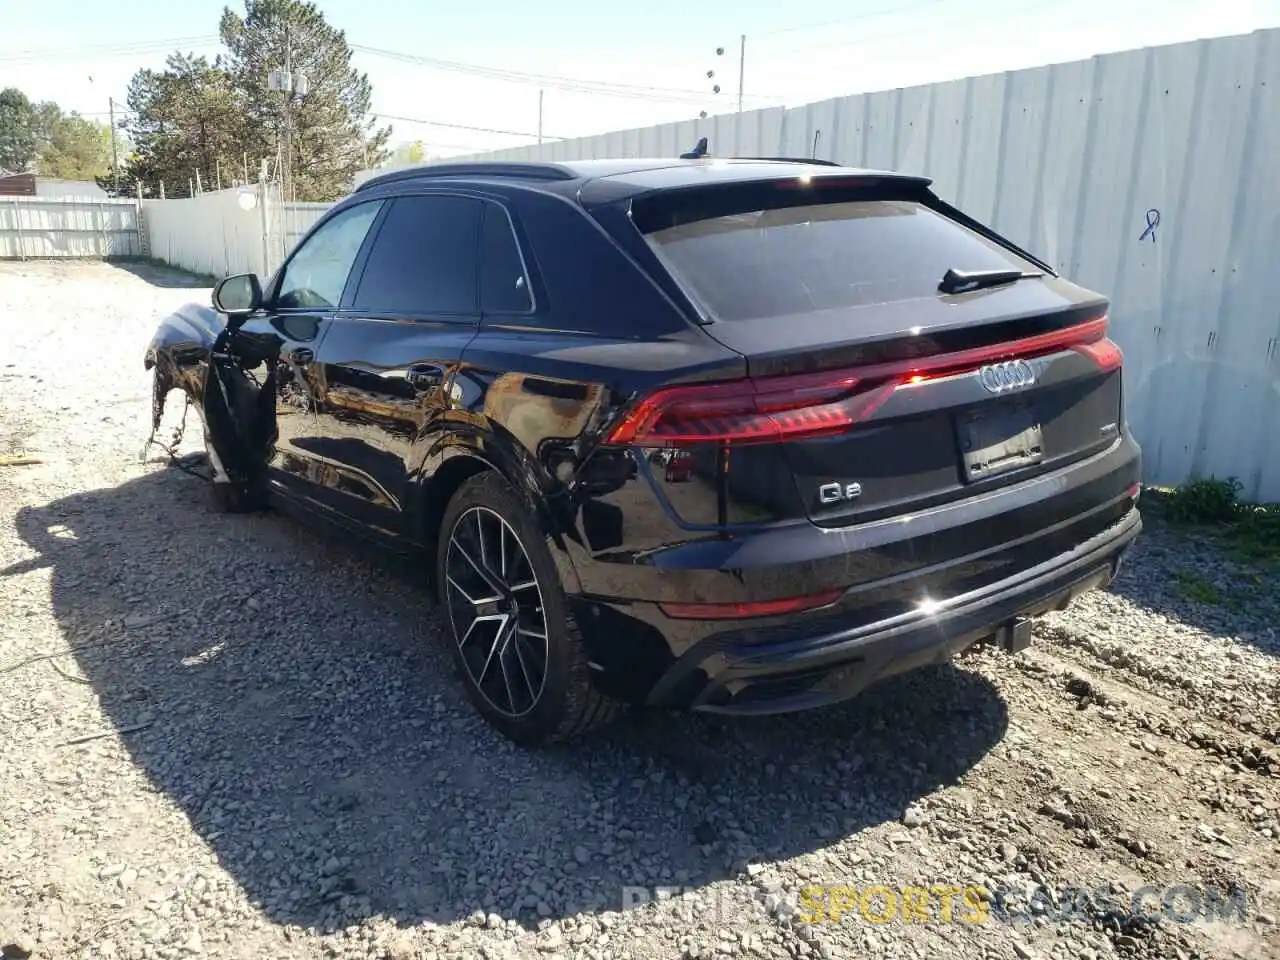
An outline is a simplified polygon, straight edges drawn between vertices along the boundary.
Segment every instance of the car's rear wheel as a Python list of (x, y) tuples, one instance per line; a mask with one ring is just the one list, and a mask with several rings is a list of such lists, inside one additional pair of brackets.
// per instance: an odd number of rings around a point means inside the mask
[(481, 714), (507, 737), (525, 746), (537, 746), (574, 737), (613, 718), (619, 705), (594, 688), (584, 647), (569, 608), (544, 536), (506, 482), (495, 473), (482, 473), (465, 481), (445, 510), (437, 551), (437, 583), (454, 659), (471, 699)]

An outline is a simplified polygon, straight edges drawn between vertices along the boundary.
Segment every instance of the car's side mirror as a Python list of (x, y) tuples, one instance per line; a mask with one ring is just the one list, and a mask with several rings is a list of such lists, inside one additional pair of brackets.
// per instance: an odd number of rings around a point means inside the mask
[(254, 273), (226, 277), (216, 283), (212, 292), (212, 304), (215, 310), (229, 316), (246, 315), (262, 307), (263, 303), (263, 295), (260, 281)]

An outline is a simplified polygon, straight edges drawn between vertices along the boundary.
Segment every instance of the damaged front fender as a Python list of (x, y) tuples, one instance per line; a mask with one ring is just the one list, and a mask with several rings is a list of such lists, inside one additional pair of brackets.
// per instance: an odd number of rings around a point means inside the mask
[(144, 355), (144, 368), (153, 371), (154, 381), (152, 412), (152, 431), (158, 428), (167, 396), (174, 388), (181, 389), (192, 404), (201, 409), (211, 353), (216, 340), (227, 329), (223, 316), (209, 308), (192, 303), (186, 305), (162, 320)]
[(235, 350), (234, 336), (222, 314), (193, 302), (162, 320), (144, 355), (144, 366), (153, 372), (152, 436), (162, 420), (166, 398), (173, 389), (180, 389), (201, 418), (215, 482), (227, 482), (251, 488), (261, 481), (275, 424), (262, 421), (274, 412), (274, 363), (267, 364), (266, 381), (260, 384), (246, 371)]

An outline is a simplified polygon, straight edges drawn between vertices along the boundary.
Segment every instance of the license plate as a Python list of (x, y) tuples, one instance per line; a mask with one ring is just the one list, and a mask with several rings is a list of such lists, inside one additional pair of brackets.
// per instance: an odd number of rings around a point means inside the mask
[(960, 417), (957, 423), (959, 444), (963, 457), (966, 482), (974, 482), (1032, 465), (1044, 458), (1042, 430), (1034, 409), (1028, 405), (1014, 406), (1003, 406), (971, 412)]

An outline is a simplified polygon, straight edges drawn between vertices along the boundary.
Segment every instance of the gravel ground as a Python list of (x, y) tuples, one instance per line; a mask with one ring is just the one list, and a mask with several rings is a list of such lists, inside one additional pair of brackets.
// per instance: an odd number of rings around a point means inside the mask
[[(951, 665), (893, 680), (840, 709), (763, 721), (635, 714), (592, 740), (534, 755), (509, 746), (475, 717), (451, 673), (432, 606), (415, 570), (274, 515), (223, 518), (207, 511), (202, 480), (140, 456), (147, 429), (149, 382), (140, 357), (160, 316), (208, 293), (167, 272), (90, 263), (0, 263), (0, 453), (30, 452), (43, 462), (0, 470), (0, 955), (47, 957), (774, 957), (1211, 958), (1280, 956), (1275, 902), (1280, 891), (1280, 601), (1276, 584), (1179, 533), (1150, 529), (1114, 586), (1039, 624), (1032, 649), (1013, 658), (983, 649)], [(1147, 884), (1154, 907), (1172, 884), (1244, 898), (1243, 915), (1182, 923), (1121, 909)], [(902, 887), (933, 888), (923, 912), (903, 905)], [(840, 922), (810, 923), (819, 903), (844, 905)], [(1212, 582), (1219, 604), (1196, 603), (1189, 580)], [(987, 899), (943, 890), (981, 886)]]

